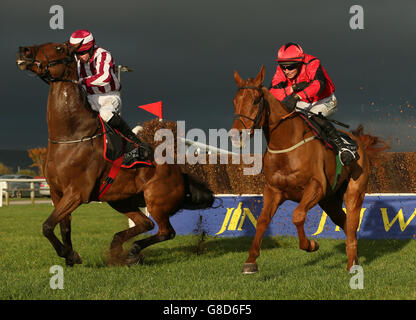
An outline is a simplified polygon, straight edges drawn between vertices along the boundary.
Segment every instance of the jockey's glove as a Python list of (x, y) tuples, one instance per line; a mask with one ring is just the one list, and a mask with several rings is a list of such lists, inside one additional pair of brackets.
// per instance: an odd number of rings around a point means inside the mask
[(304, 82), (296, 83), (293, 85), (292, 84), (292, 88), (294, 92), (298, 92), (303, 90), (307, 88), (308, 87), (310, 83), (306, 82), (308, 81), (302, 81)]
[(292, 112), (294, 109), (298, 100), (299, 100), (299, 96), (295, 94), (293, 94), (288, 96), (287, 96), (282, 102), (285, 106), (289, 112)]

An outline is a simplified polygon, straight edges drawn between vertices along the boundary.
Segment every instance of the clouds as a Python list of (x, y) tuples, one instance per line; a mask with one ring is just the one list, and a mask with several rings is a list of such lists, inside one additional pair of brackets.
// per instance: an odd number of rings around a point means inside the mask
[[(413, 40), (415, 35), (414, 16), (416, 4), (409, 0), (400, 3), (362, 1), (365, 15), (364, 30), (350, 30), (349, 25), (349, 2), (312, 1), (281, 2), (262, 0), (197, 1), (185, 0), (166, 1), (158, 0), (137, 2), (121, 0), (116, 3), (112, 1), (78, 1), (64, 2), (65, 29), (60, 31), (49, 29), (49, 9), (53, 1), (32, 2), (23, 0), (17, 4), (11, 1), (2, 1), (0, 5), (1, 42), (0, 47), (3, 75), (0, 79), (3, 109), (0, 148), (26, 148), (47, 145), (46, 111), (47, 87), (37, 79), (30, 78), (15, 67), (15, 54), (19, 45), (67, 40), (72, 31), (79, 28), (87, 28), (92, 31), (99, 45), (111, 51), (116, 63), (131, 66), (135, 72), (122, 75), (123, 116), (131, 125), (153, 117), (138, 109), (138, 105), (160, 100), (164, 102), (165, 119), (186, 120), (187, 127), (210, 128), (230, 128), (233, 111), (232, 101), (236, 88), (233, 78), (233, 70), (237, 69), (243, 78), (254, 77), (263, 63), (266, 67), (266, 86), (270, 83), (276, 67), (274, 60), (279, 47), (289, 41), (299, 41), (308, 53), (319, 57), (334, 81), (340, 106), (336, 118), (343, 122), (373, 124), (377, 130), (383, 131), (387, 127), (376, 123), (389, 123), (389, 133), (402, 137), (403, 121), (413, 119), (414, 109), (408, 109), (405, 120), (397, 107), (406, 100), (411, 105), (416, 104), (416, 94), (413, 88), (415, 81), (413, 56), (416, 48)], [(370, 105), (391, 107), (391, 114), (398, 117), (398, 123), (390, 120)], [(400, 145), (400, 150), (413, 151), (414, 145), (411, 140)], [(411, 134), (410, 128), (405, 132)]]

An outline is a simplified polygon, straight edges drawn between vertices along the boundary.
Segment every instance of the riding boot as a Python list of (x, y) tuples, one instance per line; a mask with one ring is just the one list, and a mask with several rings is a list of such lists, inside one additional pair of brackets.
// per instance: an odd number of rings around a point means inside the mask
[(322, 129), (327, 138), (334, 143), (338, 151), (339, 158), (343, 166), (346, 166), (356, 159), (356, 154), (355, 152), (357, 147), (344, 139), (340, 135), (338, 131), (332, 124), (332, 123), (322, 116), (312, 116), (312, 120), (316, 122)]
[(151, 153), (152, 155), (152, 150), (147, 143), (143, 142), (138, 138), (136, 134), (134, 134), (129, 126), (118, 114), (114, 114), (107, 123), (113, 128), (117, 130), (133, 143), (136, 147), (139, 153), (141, 159), (150, 159)]

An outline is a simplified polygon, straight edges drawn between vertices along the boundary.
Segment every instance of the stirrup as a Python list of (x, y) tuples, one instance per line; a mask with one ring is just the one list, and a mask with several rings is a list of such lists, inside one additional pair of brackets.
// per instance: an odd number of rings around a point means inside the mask
[(356, 156), (354, 152), (347, 148), (341, 148), (338, 153), (340, 161), (342, 165), (342, 166), (346, 166), (356, 159)]
[(356, 151), (358, 146), (357, 146), (356, 142), (352, 140), (348, 140), (341, 136), (340, 135), (341, 140), (342, 140), (345, 147), (346, 148), (353, 152)]

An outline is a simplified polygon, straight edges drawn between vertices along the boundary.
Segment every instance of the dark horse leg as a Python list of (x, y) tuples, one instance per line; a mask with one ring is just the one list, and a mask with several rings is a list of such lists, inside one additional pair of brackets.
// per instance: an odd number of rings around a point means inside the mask
[(156, 243), (172, 239), (175, 237), (176, 233), (170, 223), (169, 219), (169, 215), (162, 214), (153, 210), (151, 213), (152, 216), (155, 220), (157, 224), (159, 229), (157, 234), (144, 239), (139, 240), (134, 242), (132, 248), (131, 248), (127, 258), (127, 264), (132, 265), (136, 264), (139, 260), (139, 255), (142, 250), (147, 247)]
[[(60, 223), (60, 228), (62, 239), (66, 252), (71, 252), (66, 259), (66, 265), (72, 266), (75, 264), (81, 264), (82, 260), (80, 256), (77, 252), (73, 251), (71, 237), (71, 222), (72, 218), (71, 214), (66, 215)], [(55, 208), (61, 199), (61, 197), (58, 193), (51, 189), (51, 197)]]
[[(129, 218), (135, 223), (135, 226), (115, 234), (111, 243), (110, 248), (110, 257), (108, 262), (111, 264), (125, 264), (126, 262), (125, 257), (123, 257), (123, 243), (132, 238), (144, 232), (151, 231), (154, 227), (153, 221), (140, 211), (141, 210), (137, 211), (138, 205), (137, 197), (133, 197), (128, 199), (124, 200), (109, 202), (108, 201), (109, 205), (121, 213), (125, 214)], [(132, 261), (127, 261), (128, 265), (134, 262)]]
[(60, 223), (60, 227), (62, 239), (65, 249), (66, 252), (70, 253), (65, 257), (66, 261), (66, 265), (71, 266), (75, 264), (81, 264), (82, 262), (81, 256), (76, 252), (74, 251), (72, 247), (71, 234), (71, 221), (72, 217), (70, 213), (68, 215), (64, 217)]
[(319, 249), (318, 243), (314, 240), (309, 240), (306, 236), (304, 229), (304, 225), (306, 218), (307, 212), (321, 200), (322, 196), (322, 188), (320, 183), (316, 180), (312, 179), (310, 183), (306, 187), (303, 194), (302, 198), (299, 204), (295, 209), (293, 213), (293, 222), (297, 229), (299, 240), (299, 248), (308, 252), (312, 252)]
[(331, 195), (326, 197), (319, 202), (320, 207), (325, 211), (333, 222), (338, 226), (343, 229), (345, 224), (346, 219), (346, 215), (342, 208), (343, 199), (346, 189), (347, 183), (344, 183), (335, 193)]
[(184, 197), (184, 189), (183, 184), (177, 183), (183, 179), (179, 170), (172, 170), (171, 167), (165, 166), (158, 166), (155, 178), (145, 184), (143, 192), (144, 198), (148, 211), (158, 226), (158, 230), (157, 234), (134, 242), (127, 258), (127, 263), (131, 265), (136, 264), (139, 259), (140, 251), (147, 247), (156, 243), (172, 239), (175, 237), (176, 233), (169, 221), (170, 216), (177, 212), (180, 208)]
[(256, 229), (256, 233), (251, 247), (249, 251), (249, 256), (245, 263), (244, 262), (242, 273), (245, 274), (249, 274), (256, 273), (258, 270), (256, 260), (260, 254), (260, 249), (263, 236), (266, 230), (278, 207), (284, 200), (282, 193), (279, 190), (271, 188), (270, 186), (266, 185), (263, 195), (263, 208), (257, 222)]
[[(60, 199), (57, 195), (53, 195), (52, 191), (51, 196), (53, 200), (55, 208), (52, 213), (43, 224), (43, 234), (51, 243), (59, 256), (65, 258), (67, 265), (71, 266), (82, 263), (81, 257), (72, 248), (71, 235), (71, 226), (70, 228), (71, 219), (70, 215), (81, 203), (80, 197), (73, 195), (65, 196)], [(63, 243), (61, 243), (54, 233), (54, 229), (59, 222), (62, 236)]]

